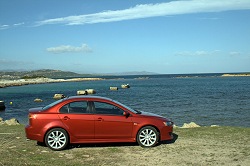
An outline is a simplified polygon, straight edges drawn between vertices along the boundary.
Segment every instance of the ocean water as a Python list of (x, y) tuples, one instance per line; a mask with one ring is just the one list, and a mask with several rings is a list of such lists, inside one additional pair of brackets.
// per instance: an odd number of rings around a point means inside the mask
[[(135, 79), (142, 76), (118, 76), (124, 79), (110, 79), (99, 81), (91, 81), (75, 82), (57, 83), (41, 84), (21, 86), (4, 88), (0, 88), (0, 100), (5, 101), (6, 109), (0, 113), (0, 117), (7, 119), (14, 117), (18, 119), (20, 123), (27, 124), (28, 110), (30, 108), (44, 106), (54, 101), (53, 97), (55, 93), (62, 93), (67, 96), (76, 95), (77, 90), (82, 90), (91, 88), (95, 89), (97, 93), (95, 95), (107, 97), (117, 100), (135, 109), (155, 113), (170, 118), (176, 125), (180, 126), (184, 123), (188, 123), (192, 121), (203, 126), (217, 125), (226, 126), (235, 126), (250, 127), (250, 77), (214, 77), (211, 75), (199, 75), (199, 77), (178, 78), (173, 75), (155, 75), (145, 79)], [(130, 84), (131, 88), (127, 89), (121, 89), (120, 86), (126, 83)], [(110, 91), (109, 86), (115, 86), (119, 87), (119, 91)], [(38, 97), (44, 101), (39, 104), (33, 101)]]

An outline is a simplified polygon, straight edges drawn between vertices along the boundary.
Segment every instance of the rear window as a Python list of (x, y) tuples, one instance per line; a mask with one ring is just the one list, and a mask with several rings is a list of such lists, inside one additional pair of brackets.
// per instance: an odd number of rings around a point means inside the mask
[(59, 112), (62, 113), (74, 113), (72, 114), (78, 113), (80, 114), (91, 113), (89, 108), (88, 105), (87, 101), (75, 101), (77, 102), (72, 102), (60, 108)]
[(44, 109), (42, 110), (46, 110), (61, 102), (65, 99), (61, 99), (59, 100), (58, 100), (42, 108)]

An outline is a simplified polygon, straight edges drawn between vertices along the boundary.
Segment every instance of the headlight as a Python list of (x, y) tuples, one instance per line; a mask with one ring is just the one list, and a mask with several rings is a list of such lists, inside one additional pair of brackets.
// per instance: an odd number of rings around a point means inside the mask
[(173, 122), (169, 121), (165, 122), (163, 122), (165, 126), (172, 126), (173, 124)]

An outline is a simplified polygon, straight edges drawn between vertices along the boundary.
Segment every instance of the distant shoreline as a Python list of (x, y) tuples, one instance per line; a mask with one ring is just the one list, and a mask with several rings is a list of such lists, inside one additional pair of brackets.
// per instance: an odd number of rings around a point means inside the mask
[(24, 79), (8, 80), (0, 80), (0, 88), (10, 87), (15, 86), (20, 86), (34, 84), (40, 84), (51, 83), (68, 82), (72, 82), (85, 81), (89, 81), (106, 80), (103, 78), (79, 78), (63, 79), (59, 79), (43, 78), (35, 78), (33, 79)]
[[(107, 80), (104, 78), (97, 78), (93, 77), (87, 78), (78, 78), (60, 79), (55, 79), (43, 77), (42, 78), (38, 78), (20, 79), (11, 80), (7, 79), (0, 79), (0, 88), (3, 88), (15, 86), (20, 86), (34, 84), (40, 84), (51, 83), (68, 82), (88, 81)], [(213, 77), (249, 77), (250, 75), (250, 73), (238, 73), (232, 74), (223, 74), (216, 76), (210, 76)], [(176, 76), (178, 77), (173, 77), (176, 78), (197, 78), (201, 76)], [(147, 79), (150, 77), (140, 77), (138, 78), (134, 78), (137, 79)]]
[(223, 74), (222, 77), (243, 77), (250, 76), (250, 73), (244, 73), (240, 74)]

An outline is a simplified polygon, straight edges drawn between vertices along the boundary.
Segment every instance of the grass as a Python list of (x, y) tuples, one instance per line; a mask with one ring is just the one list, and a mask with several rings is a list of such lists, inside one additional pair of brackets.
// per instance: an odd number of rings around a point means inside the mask
[(37, 165), (41, 166), (58, 165), (62, 166), (71, 165), (102, 166), (109, 165), (247, 165), (250, 161), (250, 128), (226, 127), (204, 127), (189, 129), (182, 129), (178, 128), (174, 129), (177, 138), (175, 142), (161, 144), (153, 148), (142, 148), (136, 144), (84, 144), (61, 151), (53, 151), (46, 147), (37, 145), (35, 141), (26, 141), (26, 139), (23, 125), (15, 126), (10, 126), (2, 125), (0, 128), (0, 166), (21, 165)]

